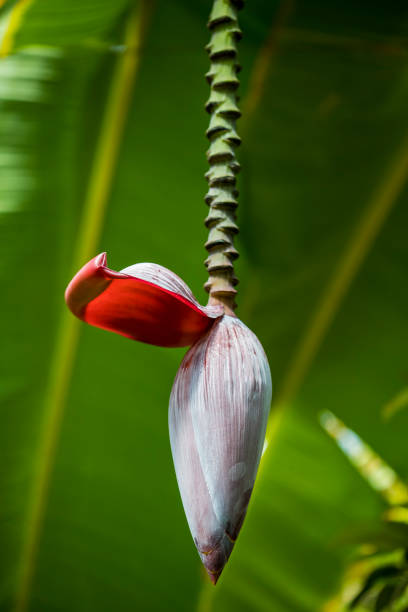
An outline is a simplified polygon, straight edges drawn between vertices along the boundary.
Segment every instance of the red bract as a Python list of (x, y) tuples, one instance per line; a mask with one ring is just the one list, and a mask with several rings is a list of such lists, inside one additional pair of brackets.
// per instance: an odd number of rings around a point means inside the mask
[(65, 295), (66, 303), (74, 315), (91, 325), (115, 332), (129, 338), (155, 345), (167, 347), (181, 347), (191, 345), (209, 329), (216, 318), (223, 314), (222, 307), (202, 307), (196, 300), (187, 285), (175, 274), (166, 268), (152, 263), (142, 263), (131, 266), (119, 272), (112, 271), (106, 265), (106, 254), (102, 253), (90, 261), (79, 271), (68, 285)]

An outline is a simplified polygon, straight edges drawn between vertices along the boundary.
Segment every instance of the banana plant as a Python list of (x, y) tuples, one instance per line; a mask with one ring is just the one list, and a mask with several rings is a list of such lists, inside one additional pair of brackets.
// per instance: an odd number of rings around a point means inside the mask
[[(209, 276), (218, 279), (217, 260), (236, 265), (240, 282), (234, 315), (260, 339), (273, 374), (274, 394), (260, 466), (245, 521), (216, 587), (212, 586), (192, 544), (176, 481), (166, 409), (186, 348), (213, 336), (233, 314), (210, 317), (200, 267), (206, 237), (200, 221), (205, 181), (206, 84), (209, 1), (8, 0), (0, 4), (0, 229), (2, 300), (0, 368), (0, 609), (15, 612), (164, 610), (314, 612), (329, 608), (349, 561), (350, 548), (337, 542), (339, 533), (378, 518), (387, 505), (357, 473), (319, 425), (319, 414), (328, 409), (370, 444), (405, 481), (407, 477), (406, 410), (386, 421), (382, 411), (406, 389), (407, 240), (407, 14), (402, 3), (303, 2), (250, 0), (240, 12), (240, 110), (242, 117), (230, 143), (210, 132), (210, 181), (217, 181), (213, 169), (233, 175), (239, 188), (239, 237), (232, 218), (233, 207), (218, 209), (209, 185)], [(184, 346), (171, 348), (132, 341), (80, 321), (65, 307), (64, 290), (79, 270), (103, 251), (108, 251), (111, 272), (149, 261), (182, 279), (194, 297), (171, 302), (195, 323)], [(237, 117), (231, 85), (228, 89), (229, 116), (217, 115), (218, 93), (210, 66), (210, 119), (228, 130)], [(210, 31), (210, 64), (216, 62), (217, 44), (238, 45), (238, 33), (223, 34), (227, 21)], [(241, 138), (239, 176), (235, 160), (215, 161)], [(164, 317), (172, 297), (157, 289)], [(192, 390), (178, 375), (175, 389)], [(229, 242), (218, 254), (217, 234)], [(138, 284), (134, 278), (112, 282)], [(241, 252), (237, 265), (233, 248)], [(191, 365), (199, 362), (198, 348)]]

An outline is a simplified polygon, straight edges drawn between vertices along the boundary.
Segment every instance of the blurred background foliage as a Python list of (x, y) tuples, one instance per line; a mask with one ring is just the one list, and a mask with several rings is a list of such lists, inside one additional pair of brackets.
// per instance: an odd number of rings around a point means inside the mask
[[(203, 77), (208, 67), (206, 22), (211, 0), (115, 0), (3, 0), (0, 4), (0, 269), (2, 288), (0, 375), (0, 610), (22, 612), (124, 612), (128, 610), (334, 612), (347, 604), (375, 606), (380, 591), (397, 578), (395, 570), (358, 598), (368, 576), (382, 564), (394, 566), (406, 582), (404, 517), (394, 515), (398, 536), (382, 516), (396, 505), (403, 509), (404, 483), (408, 478), (407, 409), (408, 282), (408, 6), (405, 1), (248, 0), (241, 17), (242, 94), (240, 207), (239, 316), (259, 335), (269, 357), (274, 381), (274, 400), (267, 447), (246, 522), (229, 563), (215, 590), (203, 575), (179, 499), (168, 440), (167, 405), (172, 382), (184, 351), (142, 345), (76, 322), (64, 306), (63, 290), (77, 267), (104, 249), (114, 270), (141, 261), (155, 261), (177, 272), (204, 303), (204, 251), (206, 116), (203, 107), (209, 91)], [(358, 584), (347, 590), (355, 556), (365, 538), (376, 559), (379, 534), (385, 534), (387, 560), (374, 561), (358, 573)], [(365, 446), (349, 444), (351, 436), (368, 444), (375, 454), (365, 454)], [(381, 469), (396, 476), (384, 484)]]

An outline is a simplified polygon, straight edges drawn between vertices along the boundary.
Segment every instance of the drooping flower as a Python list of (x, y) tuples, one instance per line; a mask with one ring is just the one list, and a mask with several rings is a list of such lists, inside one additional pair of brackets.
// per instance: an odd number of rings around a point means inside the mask
[(175, 273), (156, 264), (142, 262), (115, 273), (106, 266), (106, 257), (104, 253), (93, 259), (80, 270), (68, 285), (65, 296), (67, 304), (73, 313), (85, 322), (143, 342), (168, 347), (191, 346), (179, 368), (170, 397), (169, 420), (170, 440), (177, 479), (189, 526), (201, 559), (212, 581), (216, 583), (228, 559), (243, 522), (254, 483), (263, 445), (271, 398), (272, 387), (268, 361), (259, 340), (235, 315), (225, 313), (222, 305), (204, 307), (199, 304), (188, 287)]
[(230, 554), (241, 527), (252, 491), (262, 450), (271, 398), (271, 380), (268, 362), (260, 343), (254, 334), (236, 317), (225, 315), (216, 321), (208, 332), (189, 349), (177, 373), (170, 398), (169, 423), (171, 444), (178, 482), (189, 526), (202, 561), (215, 584)]

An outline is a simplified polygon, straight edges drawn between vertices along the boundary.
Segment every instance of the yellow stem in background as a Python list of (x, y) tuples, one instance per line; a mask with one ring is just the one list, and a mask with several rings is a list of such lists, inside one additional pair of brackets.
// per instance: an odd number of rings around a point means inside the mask
[[(152, 1), (142, 0), (131, 13), (127, 22), (124, 41), (125, 51), (118, 60), (106, 106), (91, 172), (76, 249), (75, 271), (95, 254), (101, 232), (124, 127), (129, 108), (133, 86), (140, 61), (140, 52), (152, 6)], [(79, 338), (79, 321), (64, 308), (60, 322), (45, 401), (43, 421), (35, 463), (34, 480), (26, 520), (26, 533), (21, 558), (15, 606), (15, 612), (25, 612), (28, 606), (38, 552), (57, 446)]]
[[(4, 35), (0, 43), (0, 59), (9, 55), (13, 47), (15, 36), (20, 26), (23, 17), (33, 0), (20, 0), (10, 11), (7, 24)], [(5, 3), (0, 1), (0, 7)]]
[(408, 387), (405, 387), (385, 405), (382, 409), (382, 415), (386, 420), (392, 417), (399, 411), (408, 407)]
[(360, 269), (382, 227), (387, 217), (407, 182), (408, 174), (408, 139), (406, 139), (394, 161), (374, 194), (373, 198), (357, 224), (345, 249), (321, 297), (295, 352), (269, 420), (266, 439), (269, 444), (280, 424), (283, 412), (289, 405), (299, 389), (323, 341), (325, 336), (337, 313), (353, 281)]

